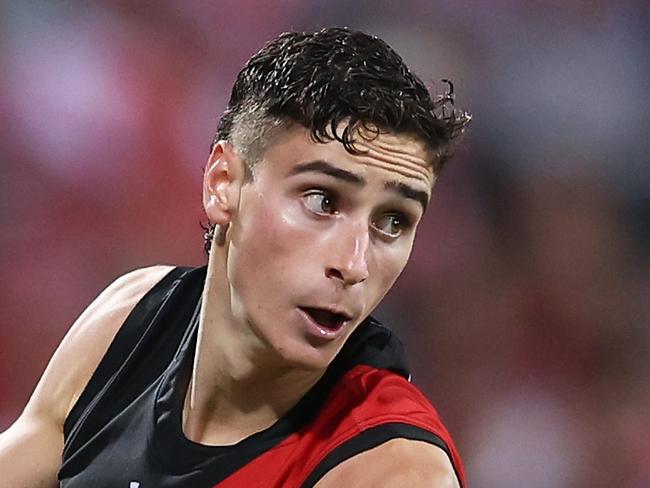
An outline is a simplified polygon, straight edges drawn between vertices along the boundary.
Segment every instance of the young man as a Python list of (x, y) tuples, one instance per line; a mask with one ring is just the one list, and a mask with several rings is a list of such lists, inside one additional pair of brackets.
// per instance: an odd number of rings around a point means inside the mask
[(369, 316), (394, 283), (408, 260), (418, 223), (429, 201), (432, 185), (453, 141), (470, 117), (450, 107), (450, 96), (433, 100), (419, 79), (410, 73), (397, 54), (379, 39), (341, 29), (326, 29), (314, 34), (285, 33), (268, 44), (248, 62), (237, 78), (228, 107), (221, 120), (206, 168), (203, 186), (204, 209), (210, 222), (206, 245), (209, 255), (207, 267), (195, 269), (160, 266), (130, 272), (110, 285), (77, 320), (55, 354), (22, 415), (0, 438), (0, 487), (173, 487), (338, 487), (342, 486), (435, 487), (464, 486), (463, 472), (455, 447), (432, 406), (409, 381), (399, 340)]

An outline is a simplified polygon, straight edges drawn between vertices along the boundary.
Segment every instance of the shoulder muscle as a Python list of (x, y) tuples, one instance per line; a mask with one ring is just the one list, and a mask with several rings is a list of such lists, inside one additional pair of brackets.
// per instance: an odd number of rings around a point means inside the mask
[(131, 272), (118, 279), (105, 289), (75, 322), (53, 356), (26, 407), (21, 415), (9, 429), (0, 435), (0, 470), (2, 474), (1, 487), (25, 486), (48, 488), (58, 486), (56, 479), (63, 447), (63, 425), (69, 411), (88, 381), (118, 330), (132, 309), (142, 296), (172, 269), (167, 266), (157, 266)]
[(382, 486), (386, 488), (399, 487), (458, 488), (459, 484), (448, 456), (442, 449), (435, 445), (424, 442), (399, 438), (391, 440), (365, 452), (352, 457), (331, 470), (317, 483), (316, 488), (339, 488), (343, 486), (368, 487)]
[(109, 285), (84, 311), (74, 323), (53, 355), (26, 408), (24, 414), (47, 415), (62, 425), (69, 411), (80, 395), (123, 322), (140, 299), (173, 268), (169, 266), (154, 266), (133, 271), (122, 276)]

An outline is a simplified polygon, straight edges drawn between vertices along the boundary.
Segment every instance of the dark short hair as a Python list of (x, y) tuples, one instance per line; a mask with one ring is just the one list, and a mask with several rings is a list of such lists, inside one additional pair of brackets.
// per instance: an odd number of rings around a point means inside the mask
[[(453, 144), (471, 118), (470, 114), (453, 107), (453, 86), (448, 80), (446, 93), (433, 98), (421, 80), (409, 70), (399, 55), (381, 39), (361, 32), (340, 28), (326, 28), (314, 33), (285, 32), (268, 43), (249, 60), (237, 76), (228, 105), (220, 120), (212, 145), (223, 139), (228, 140), (254, 160), (261, 156), (272, 128), (294, 123), (309, 129), (313, 139), (318, 142), (338, 139), (350, 153), (356, 153), (353, 138), (355, 128), (361, 123), (366, 129), (410, 135), (423, 142), (430, 153), (433, 170), (437, 174), (450, 155)], [(337, 129), (342, 122), (348, 123), (342, 131)]]
[[(381, 39), (361, 32), (340, 28), (326, 28), (314, 33), (285, 32), (269, 42), (249, 60), (237, 76), (228, 105), (220, 120), (212, 147), (220, 140), (228, 140), (241, 152), (250, 166), (259, 160), (273, 137), (291, 124), (298, 124), (308, 129), (316, 142), (337, 140), (351, 153), (358, 154), (354, 146), (355, 130), (361, 125), (371, 133), (388, 132), (412, 136), (423, 142), (429, 153), (433, 172), (437, 174), (451, 154), (455, 142), (471, 118), (470, 114), (454, 107), (453, 85), (445, 79), (447, 90), (441, 95), (433, 97), (420, 79), (408, 69), (399, 55)], [(205, 250), (208, 254), (215, 228), (208, 223), (205, 228)], [(340, 123), (345, 123), (344, 130), (339, 130)]]

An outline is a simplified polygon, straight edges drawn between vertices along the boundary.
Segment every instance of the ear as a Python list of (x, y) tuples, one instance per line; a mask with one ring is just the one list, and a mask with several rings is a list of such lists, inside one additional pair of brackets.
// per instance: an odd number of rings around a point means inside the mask
[(230, 223), (238, 208), (241, 189), (244, 182), (245, 172), (244, 162), (229, 142), (221, 139), (213, 148), (206, 166), (203, 181), (203, 203), (205, 211), (210, 223), (225, 226)]

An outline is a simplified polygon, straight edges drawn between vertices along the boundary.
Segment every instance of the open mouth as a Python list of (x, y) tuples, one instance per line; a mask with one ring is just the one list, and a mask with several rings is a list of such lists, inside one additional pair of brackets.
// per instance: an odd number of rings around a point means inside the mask
[(322, 327), (331, 330), (339, 330), (345, 323), (352, 318), (347, 315), (324, 309), (308, 307), (300, 307), (300, 309), (312, 318), (312, 320)]

